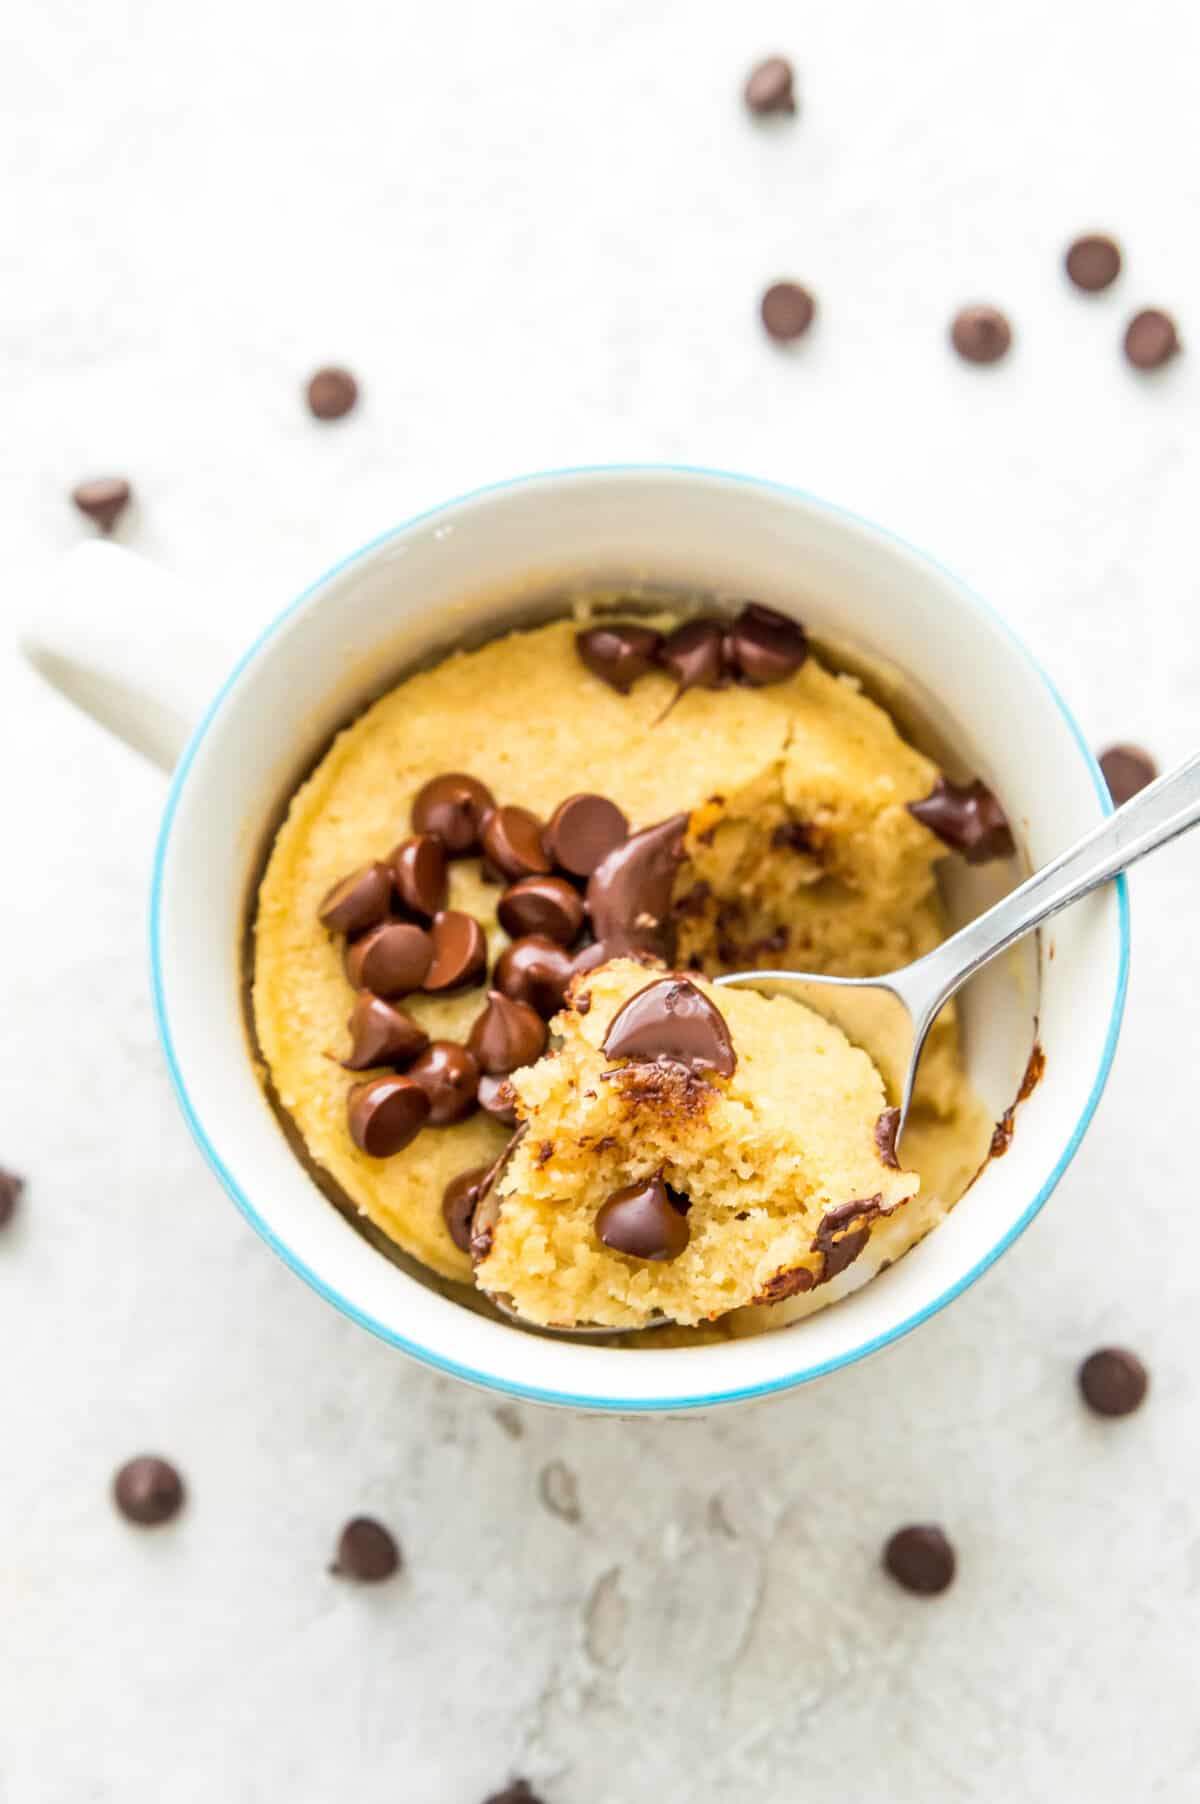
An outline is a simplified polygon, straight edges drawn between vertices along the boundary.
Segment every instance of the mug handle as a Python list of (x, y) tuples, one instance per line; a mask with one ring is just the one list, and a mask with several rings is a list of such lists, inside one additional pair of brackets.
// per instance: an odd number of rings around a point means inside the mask
[(54, 586), (20, 633), (19, 646), (31, 666), (67, 699), (124, 742), (168, 772), (176, 764), (207, 703), (233, 662), (230, 649), (216, 632), (199, 619), (184, 585), (137, 555), (105, 541), (92, 540), (76, 548), (63, 560)]

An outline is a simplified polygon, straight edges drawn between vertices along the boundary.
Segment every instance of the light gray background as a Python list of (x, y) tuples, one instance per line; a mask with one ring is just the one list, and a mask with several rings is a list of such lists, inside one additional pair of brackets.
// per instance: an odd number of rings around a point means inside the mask
[[(82, 475), (129, 472), (141, 501), (119, 536), (189, 581), (241, 642), (316, 572), (370, 534), (468, 485), (535, 467), (631, 456), (711, 462), (812, 486), (932, 548), (998, 605), (1044, 657), (1095, 742), (1139, 737), (1168, 761), (1197, 743), (1198, 355), (1147, 381), (1117, 354), (1126, 315), (1160, 302), (1200, 341), (1199, 14), (1189, 2), (828, 0), (726, 7), (683, 0), (177, 4), (30, 7), (0, 58), (3, 617), (0, 688), (3, 897), (0, 1158), (30, 1175), (27, 1207), (0, 1247), (0, 1794), (6, 1803), (471, 1804), (522, 1771), (556, 1804), (778, 1800), (1190, 1800), (1200, 1780), (1196, 1686), (1200, 1457), (1193, 1372), (1200, 1279), (1196, 1154), (1196, 842), (1136, 875), (1133, 989), (1117, 1069), (1089, 1139), (1051, 1206), (997, 1270), (944, 1316), (879, 1360), (759, 1411), (675, 1424), (575, 1420), (497, 1404), (426, 1374), (344, 1322), (277, 1264), (215, 1187), (174, 1111), (149, 1018), (143, 912), (161, 780), (37, 685), (8, 647), (60, 555), (88, 531), (63, 498)], [(176, 1457), (192, 1488), (187, 1516), (154, 1536), (129, 1530), (106, 1499), (112, 1467), (144, 1446)], [(910, 1517), (941, 1519), (961, 1551), (958, 1585), (932, 1604), (900, 1594), (876, 1570), (884, 1535)], [(1149, 1407), (1120, 1425), (1087, 1418), (1073, 1393), (1077, 1358), (1114, 1337), (1142, 1349), (1155, 1374)], [(409, 1562), (398, 1583), (355, 1593), (324, 1571), (338, 1524), (361, 1508), (393, 1524)], [(963, 367), (944, 345), (950, 312), (977, 297), (1012, 311), (1016, 351), (994, 371)], [(753, 124), (738, 102), (745, 67), (778, 46), (798, 60), (804, 105), (795, 123)], [(1059, 270), (1064, 242), (1090, 225), (1115, 230), (1128, 252), (1119, 288), (1094, 300), (1070, 292)], [(790, 273), (820, 297), (819, 325), (792, 356), (765, 343), (755, 316), (761, 286)], [(307, 418), (298, 386), (326, 358), (360, 372), (364, 405), (336, 429)]]

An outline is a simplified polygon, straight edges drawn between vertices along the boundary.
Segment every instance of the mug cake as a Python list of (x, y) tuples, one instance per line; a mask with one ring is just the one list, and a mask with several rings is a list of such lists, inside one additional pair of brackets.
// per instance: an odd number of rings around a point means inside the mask
[(1001, 805), (980, 782), (953, 783), (851, 676), (825, 666), (796, 621), (750, 602), (730, 619), (680, 606), (650, 615), (606, 601), (462, 652), (401, 681), (341, 733), (293, 797), (258, 886), (252, 930), (251, 1021), (273, 1101), (326, 1188), (430, 1272), (493, 1295), (521, 1320), (552, 1326), (766, 1326), (822, 1306), (899, 1256), (952, 1209), (986, 1157), (993, 1124), (966, 1077), (952, 1004), (930, 1034), (898, 1158), (891, 1099), (869, 1053), (795, 1000), (711, 986), (721, 972), (768, 967), (852, 976), (882, 975), (929, 951), (948, 933), (935, 868), (948, 855), (980, 862), (1014, 850)]

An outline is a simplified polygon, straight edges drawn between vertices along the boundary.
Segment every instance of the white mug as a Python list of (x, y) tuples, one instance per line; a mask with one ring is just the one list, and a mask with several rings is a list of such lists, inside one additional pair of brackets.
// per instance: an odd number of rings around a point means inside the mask
[(632, 1414), (709, 1408), (783, 1392), (889, 1345), (958, 1296), (1014, 1241), (1052, 1192), (1084, 1133), (1107, 1077), (1122, 1013), (1128, 954), (1127, 900), (1119, 881), (1060, 916), (1022, 971), (997, 969), (973, 985), (966, 1004), (968, 1069), (997, 1114), (1013, 1095), (1036, 1027), (1046, 1060), (1044, 1079), (1021, 1109), (1009, 1152), (989, 1162), (948, 1218), (900, 1262), (837, 1303), (786, 1329), (711, 1344), (664, 1348), (652, 1334), (621, 1348), (531, 1335), (477, 1312), (383, 1256), (328, 1202), (289, 1147), (255, 1074), (243, 1013), (241, 964), (249, 905), (269, 832), (296, 783), (344, 721), (409, 668), (514, 623), (561, 610), (564, 591), (613, 580), (762, 602), (798, 614), (816, 637), (891, 674), (937, 733), (1002, 796), (1025, 859), (1037, 867), (1109, 812), (1107, 790), (1077, 725), (1044, 673), (1000, 618), (943, 569), (883, 530), (804, 494), (740, 476), (665, 467), (618, 467), (538, 475), (468, 494), (383, 535), (320, 578), (269, 627), (211, 694), (225, 656), (145, 565), (106, 544), (77, 552), (62, 594), (25, 639), (26, 654), (53, 683), (117, 734), (174, 770), (160, 832), (151, 900), (152, 983), (163, 1048), (182, 1110), (210, 1165), (249, 1220), (292, 1268), (347, 1315), (429, 1366), (493, 1390), (540, 1402)]

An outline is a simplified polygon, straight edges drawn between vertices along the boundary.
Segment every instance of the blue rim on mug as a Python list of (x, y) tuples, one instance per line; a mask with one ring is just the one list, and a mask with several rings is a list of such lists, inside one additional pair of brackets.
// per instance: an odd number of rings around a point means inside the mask
[(1112, 1064), (1126, 1000), (1130, 946), (1128, 889), (1124, 876), (1115, 879), (1119, 926), (1119, 962), (1109, 1021), (1096, 1075), (1084, 1107), (1050, 1173), (1022, 1215), (976, 1264), (932, 1301), (892, 1328), (841, 1354), (757, 1384), (683, 1397), (659, 1398), (598, 1397), (509, 1382), (437, 1354), (362, 1311), (306, 1264), (269, 1226), (223, 1162), (194, 1107), (176, 1054), (165, 1002), (161, 954), (161, 917), (163, 874), (175, 815), (195, 756), (228, 695), (268, 641), (316, 592), (399, 536), (464, 504), (540, 482), (572, 477), (672, 475), (743, 484), (794, 499), (891, 542), (949, 580), (1015, 644), (1047, 690), (1083, 756), (1105, 814), (1114, 811), (1108, 787), (1082, 731), (1051, 678), (1003, 617), (936, 559), (877, 523), (797, 487), (741, 473), (680, 464), (617, 463), (541, 471), (481, 486), (421, 512), (378, 535), (333, 565), (277, 615), (236, 663), (195, 728), (173, 774), (155, 851), (150, 908), (150, 953), (154, 1012), (172, 1086), (190, 1131), (211, 1169), (254, 1229), (293, 1272), (349, 1319), (433, 1370), (517, 1399), (598, 1413), (645, 1414), (697, 1411), (782, 1394), (861, 1360), (905, 1337), (970, 1288), (1025, 1231), (1049, 1198), (1072, 1161), (1102, 1095)]

